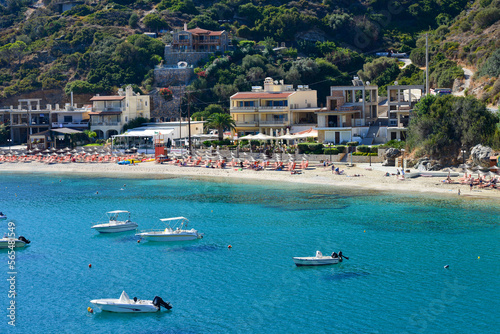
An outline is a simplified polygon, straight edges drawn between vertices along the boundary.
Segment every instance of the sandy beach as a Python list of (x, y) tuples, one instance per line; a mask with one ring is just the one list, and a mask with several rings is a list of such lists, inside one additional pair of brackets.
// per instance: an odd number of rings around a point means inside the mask
[[(458, 178), (453, 178), (456, 183), (449, 184), (442, 182), (445, 177), (421, 177), (400, 179), (395, 175), (397, 171), (396, 167), (385, 167), (378, 164), (358, 164), (352, 167), (346, 166), (337, 166), (344, 170), (343, 175), (333, 175), (330, 167), (324, 167), (320, 164), (316, 165), (312, 164), (300, 174), (293, 174), (287, 171), (264, 170), (259, 171), (227, 167), (223, 169), (200, 167), (182, 167), (168, 163), (160, 164), (151, 161), (130, 165), (119, 165), (115, 163), (78, 163), (48, 164), (37, 162), (21, 163), (11, 163), (5, 162), (0, 164), (0, 172), (31, 173), (45, 173), (93, 175), (103, 177), (139, 177), (143, 178), (154, 177), (188, 177), (210, 179), (216, 178), (220, 179), (229, 178), (240, 181), (283, 182), (310, 184), (320, 184), (324, 186), (392, 192), (415, 193), (430, 193), (454, 196), (500, 198), (500, 191), (495, 189), (479, 189), (475, 187), (471, 190), (469, 185), (458, 183)], [(386, 173), (392, 174), (386, 177)]]

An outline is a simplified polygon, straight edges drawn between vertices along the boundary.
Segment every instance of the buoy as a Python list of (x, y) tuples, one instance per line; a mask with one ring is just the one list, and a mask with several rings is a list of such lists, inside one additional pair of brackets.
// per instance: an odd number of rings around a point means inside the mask
[(478, 256), (478, 259), (480, 259), (480, 256)]
[(87, 266), (90, 268), (93, 266), (90, 264)]
[(87, 308), (87, 309), (89, 313), (93, 313), (93, 309), (90, 307)]
[(228, 249), (231, 249), (232, 247), (232, 245), (228, 245)]
[(140, 239), (136, 241), (138, 242), (136, 243), (140, 243)]
[(366, 231), (367, 230), (364, 230), (364, 234)]
[(444, 267), (445, 269), (449, 268), (449, 265), (445, 265)]

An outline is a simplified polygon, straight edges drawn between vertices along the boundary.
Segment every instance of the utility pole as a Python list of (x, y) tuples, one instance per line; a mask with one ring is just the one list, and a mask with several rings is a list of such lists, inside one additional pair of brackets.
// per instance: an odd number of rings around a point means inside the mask
[(191, 135), (190, 118), (190, 93), (188, 89), (187, 95), (188, 93), (187, 100), (188, 106), (187, 110), (188, 114), (188, 141), (189, 145), (188, 149), (189, 155), (192, 155), (192, 150)]
[(426, 33), (426, 82), (425, 86), (426, 92), (426, 96), (429, 95), (429, 56), (428, 37), (428, 33)]
[[(181, 127), (182, 117), (182, 107), (181, 102), (179, 105), (179, 139), (179, 144), (181, 155), (182, 153), (182, 140), (181, 131), (182, 131)], [(180, 100), (181, 98), (180, 102), (182, 101), (182, 96), (183, 91), (181, 89), (181, 95)]]

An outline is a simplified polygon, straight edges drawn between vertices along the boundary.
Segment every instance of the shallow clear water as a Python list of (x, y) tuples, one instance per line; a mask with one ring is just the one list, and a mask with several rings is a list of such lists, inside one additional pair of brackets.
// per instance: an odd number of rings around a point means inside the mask
[[(495, 333), (500, 326), (498, 314), (500, 308), (498, 202), (462, 198), (424, 197), (413, 195), (391, 195), (372, 192), (349, 192), (344, 189), (317, 186), (210, 182), (187, 179), (124, 179), (36, 175), (4, 174), (0, 176), (0, 208), (16, 226), (16, 232), (33, 241), (29, 247), (17, 251), (16, 304), (16, 328), (7, 325), (8, 289), (7, 250), (0, 251), (0, 333), (226, 333), (243, 332), (266, 333)], [(159, 228), (159, 218), (184, 216), (190, 219), (192, 227), (206, 234), (203, 240), (174, 244), (138, 242), (133, 232), (108, 235), (100, 235), (89, 227), (102, 219), (105, 212), (118, 209), (131, 211), (140, 228)], [(156, 294), (174, 305), (172, 311), (150, 314), (87, 313), (90, 299), (119, 297), (122, 291), (143, 299), (152, 299)], [(318, 249), (325, 254), (341, 250), (350, 258), (339, 265), (319, 267), (295, 267), (292, 256), (313, 256)], [(7, 232), (7, 221), (0, 221), (0, 232)]]

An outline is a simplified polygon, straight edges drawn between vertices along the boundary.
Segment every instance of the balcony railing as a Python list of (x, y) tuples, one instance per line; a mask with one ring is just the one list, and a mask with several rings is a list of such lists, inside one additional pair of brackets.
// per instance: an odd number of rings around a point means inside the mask
[(88, 122), (63, 122), (61, 123), (52, 123), (52, 127), (54, 128), (61, 127), (80, 127), (87, 126), (88, 124)]
[(237, 121), (235, 122), (236, 126), (258, 126), (259, 122), (257, 121)]
[(281, 110), (286, 109), (289, 107), (287, 106), (260, 106), (259, 108), (258, 106), (258, 111), (262, 111), (275, 110)]
[(260, 121), (259, 124), (260, 125), (264, 126), (269, 125), (280, 125), (287, 124), (288, 122), (288, 120), (278, 120), (274, 121)]
[(91, 122), (90, 125), (93, 126), (117, 126), (121, 123), (117, 122)]
[(254, 106), (252, 107), (232, 107), (231, 106), (230, 111), (236, 111), (234, 112), (243, 111), (257, 111), (258, 109), (258, 107), (254, 107)]

